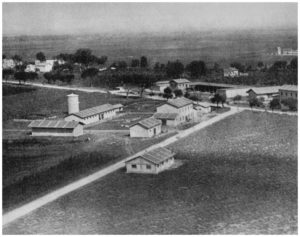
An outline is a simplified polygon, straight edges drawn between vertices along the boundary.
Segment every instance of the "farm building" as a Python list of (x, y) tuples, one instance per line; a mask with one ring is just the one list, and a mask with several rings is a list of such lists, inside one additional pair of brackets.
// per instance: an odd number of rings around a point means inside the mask
[(292, 98), (297, 100), (298, 98), (298, 87), (295, 85), (283, 85), (279, 90), (280, 101), (287, 99)]
[(230, 77), (234, 78), (232, 77), (237, 77), (239, 76), (239, 72), (238, 69), (237, 69), (233, 67), (228, 67), (230, 68), (225, 68), (224, 71), (224, 77)]
[(157, 174), (169, 168), (174, 162), (174, 156), (175, 154), (169, 150), (165, 148), (160, 147), (141, 155), (133, 158), (125, 162), (126, 166), (127, 173), (142, 173), (153, 174)]
[(32, 128), (32, 136), (53, 136), (72, 137), (77, 137), (83, 135), (83, 124), (80, 122), (74, 121), (54, 120), (35, 120), (30, 123), (28, 127)]
[(153, 90), (163, 92), (165, 88), (170, 87), (172, 90), (177, 89), (185, 90), (190, 87), (189, 86), (190, 81), (186, 79), (172, 79), (174, 80), (166, 81), (160, 81), (156, 82), (154, 88), (153, 86)]
[(113, 105), (109, 104), (105, 104), (98, 106), (87, 109), (75, 113), (69, 114), (66, 118), (65, 116), (65, 121), (78, 121), (83, 123), (84, 124), (88, 124), (96, 122), (107, 119), (111, 119), (117, 115), (115, 114), (121, 110), (122, 110), (123, 106), (120, 104)]
[(255, 98), (262, 99), (265, 101), (269, 101), (273, 99), (274, 97), (279, 95), (279, 89), (282, 87), (278, 86), (272, 86), (268, 87), (262, 87), (252, 88), (246, 92), (248, 93), (250, 99)]
[(194, 107), (197, 111), (201, 111), (203, 113), (208, 113), (212, 112), (213, 109), (216, 105), (206, 102), (194, 102)]
[(216, 93), (217, 93), (221, 95), (226, 95), (226, 98), (229, 99), (233, 99), (235, 96), (240, 95), (242, 97), (248, 97), (248, 93), (247, 92), (252, 88), (230, 88), (226, 89), (217, 89)]
[(52, 69), (56, 60), (47, 60), (43, 62), (42, 62), (38, 60), (36, 60), (35, 63), (35, 67), (38, 71), (43, 72), (50, 72)]
[(169, 126), (174, 127), (178, 125), (179, 123), (179, 115), (176, 113), (155, 113), (154, 116), (154, 118), (159, 120), (161, 121), (163, 126)]
[(178, 99), (173, 99), (169, 100), (164, 104), (158, 107), (157, 108), (157, 113), (167, 113), (178, 114), (177, 120), (177, 124), (192, 120), (194, 117), (193, 101), (190, 100), (186, 98), (176, 98)]
[(152, 117), (150, 117), (142, 120), (130, 126), (130, 137), (152, 137), (161, 133), (161, 128), (162, 122)]
[(14, 60), (12, 59), (3, 59), (2, 62), (2, 68), (5, 69), (11, 69), (15, 67), (16, 65)]

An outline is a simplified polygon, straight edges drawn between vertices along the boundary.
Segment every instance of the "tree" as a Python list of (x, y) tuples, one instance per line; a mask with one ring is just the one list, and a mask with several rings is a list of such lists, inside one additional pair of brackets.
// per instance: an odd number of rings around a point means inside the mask
[(168, 99), (173, 97), (172, 91), (170, 87), (168, 87), (164, 89), (164, 92), (163, 97)]
[(6, 55), (4, 53), (2, 56), (2, 59), (6, 59)]
[(3, 79), (7, 81), (10, 76), (14, 74), (14, 73), (13, 69), (9, 68), (5, 69), (2, 70), (2, 75)]
[(24, 81), (24, 85), (27, 80), (32, 80), (38, 78), (38, 74), (34, 72), (26, 72), (22, 71), (20, 72), (16, 72), (14, 75), (15, 79), (19, 81), (19, 84), (21, 84), (21, 81)]
[(92, 51), (90, 49), (84, 48), (80, 48), (82, 49), (78, 49), (75, 53), (74, 56), (74, 60), (75, 62), (80, 63), (87, 66), (88, 64), (94, 60), (94, 58), (92, 56)]
[(235, 68), (239, 70), (241, 72), (245, 72), (245, 66), (238, 62), (234, 62), (230, 64), (230, 66)]
[(16, 62), (21, 62), (22, 60), (21, 56), (17, 55), (15, 55), (11, 58)]
[(220, 65), (218, 63), (214, 63), (214, 67), (213, 68), (215, 72), (219, 72), (220, 70)]
[(243, 98), (242, 97), (241, 95), (235, 95), (237, 96), (233, 97), (233, 101), (239, 101)]
[(287, 63), (286, 61), (275, 61), (272, 67), (271, 66), (271, 71), (277, 71), (282, 69), (286, 69)]
[(273, 112), (274, 109), (280, 109), (280, 100), (278, 98), (274, 98), (272, 101), (271, 100), (269, 105)]
[(171, 78), (179, 78), (184, 71), (184, 65), (178, 60), (174, 61), (176, 62), (168, 62), (166, 68), (166, 72), (168, 77)]
[(175, 89), (174, 92), (175, 96), (178, 97), (182, 97), (183, 95), (183, 91), (180, 89)]
[(140, 66), (140, 62), (139, 59), (132, 59), (131, 63), (131, 67), (136, 68), (134, 67), (139, 67)]
[(124, 61), (119, 61), (118, 63), (118, 67), (117, 65), (118, 69), (122, 69), (120, 70), (124, 69), (127, 69), (127, 63)]
[(140, 67), (143, 68), (147, 68), (148, 67), (148, 63), (147, 58), (148, 57), (142, 56), (140, 60)]
[(97, 68), (88, 68), (82, 72), (81, 77), (81, 78), (85, 79), (89, 79), (90, 81), (90, 85), (91, 87), (94, 80), (97, 76), (99, 71)]
[(297, 99), (292, 98), (288, 98), (283, 100), (282, 99), (281, 103), (286, 106), (288, 106), (291, 111), (297, 111)]
[(257, 65), (259, 68), (263, 68), (264, 66), (264, 65), (262, 61), (259, 61), (257, 64)]
[(41, 62), (47, 61), (46, 60), (46, 58), (43, 52), (38, 52), (36, 55), (36, 59), (40, 61)]
[(226, 95), (223, 95), (216, 93), (212, 99), (211, 100), (212, 103), (216, 103), (218, 107), (219, 102), (220, 103), (222, 103), (222, 107), (224, 107), (224, 103), (226, 102)]
[(298, 66), (297, 57), (295, 58), (293, 58), (290, 63), (290, 68), (294, 70), (297, 70)]
[(101, 65), (105, 64), (108, 58), (107, 56), (101, 56), (101, 57), (96, 59), (96, 62), (100, 65)]
[(249, 101), (249, 105), (251, 108), (256, 106), (259, 107), (260, 105), (259, 101), (256, 97), (254, 98), (250, 98)]
[(186, 70), (190, 72), (191, 77), (196, 78), (206, 74), (206, 66), (205, 62), (201, 61), (192, 61), (191, 63), (186, 66)]

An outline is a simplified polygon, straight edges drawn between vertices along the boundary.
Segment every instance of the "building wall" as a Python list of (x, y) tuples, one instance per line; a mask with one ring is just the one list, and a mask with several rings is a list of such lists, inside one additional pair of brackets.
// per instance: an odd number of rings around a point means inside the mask
[(229, 99), (233, 98), (238, 95), (242, 96), (243, 97), (247, 97), (248, 95), (247, 91), (251, 88), (246, 88), (244, 89), (217, 89), (216, 93), (217, 93), (221, 95), (227, 95), (225, 96)]
[(157, 112), (160, 113), (177, 113), (179, 114), (176, 122), (178, 126), (178, 124), (185, 122), (188, 120), (190, 120), (194, 119), (195, 114), (194, 113), (193, 105), (191, 104), (180, 108), (176, 108), (170, 105), (166, 104), (163, 105), (158, 107), (157, 108)]
[(74, 128), (73, 132), (73, 136), (76, 137), (83, 135), (83, 125), (79, 124), (78, 126)]
[(130, 127), (130, 137), (150, 137), (154, 136), (154, 129), (156, 129), (156, 135), (160, 134), (161, 132), (161, 125), (159, 125), (153, 128), (147, 129), (143, 127), (138, 124), (134, 125), (135, 126)]
[[(152, 163), (146, 160), (141, 157), (137, 157), (137, 158), (130, 161), (126, 162), (126, 167), (127, 173), (135, 173), (156, 174), (165, 170), (171, 166), (174, 162), (174, 157), (171, 158), (158, 165)], [(133, 164), (134, 166), (134, 167), (132, 166)]]
[(78, 121), (83, 123), (86, 124), (84, 120), (84, 119), (78, 117), (74, 115), (70, 115), (64, 118), (65, 121)]
[(79, 136), (79, 134), (83, 135), (83, 130), (81, 125), (79, 128), (78, 126), (75, 132), (74, 129), (58, 128), (32, 128), (32, 136), (53, 136), (68, 137)]
[(297, 91), (293, 91), (285, 90), (280, 89), (279, 91), (280, 101), (290, 98), (296, 99), (296, 100), (298, 99), (297, 94), (298, 96), (298, 92)]

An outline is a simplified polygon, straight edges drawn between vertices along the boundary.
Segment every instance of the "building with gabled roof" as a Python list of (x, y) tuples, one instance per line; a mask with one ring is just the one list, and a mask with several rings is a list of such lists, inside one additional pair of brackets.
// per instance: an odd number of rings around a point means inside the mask
[(185, 89), (189, 88), (190, 81), (187, 79), (181, 78), (179, 79), (175, 79), (162, 81), (158, 81), (156, 82), (154, 88), (153, 86), (153, 90), (155, 90), (163, 92), (165, 88), (169, 87), (173, 90), (176, 89), (187, 90)]
[(90, 108), (74, 113), (71, 114), (66, 117), (65, 118), (66, 121), (79, 121), (83, 123), (84, 124), (88, 124), (96, 122), (101, 120), (110, 119), (116, 116), (116, 112), (122, 111), (123, 105), (119, 104), (115, 105), (108, 104), (104, 104), (102, 105)]
[(175, 153), (167, 149), (162, 147), (158, 147), (158, 148), (152, 150), (136, 157), (130, 159), (125, 162), (127, 173), (140, 173), (153, 174), (157, 174), (169, 168), (174, 162), (174, 157)]
[(144, 119), (136, 123), (131, 125), (129, 129), (130, 129), (130, 137), (152, 137), (161, 133), (161, 128), (162, 122), (152, 117)]
[(256, 98), (260, 99), (264, 98), (262, 99), (267, 102), (268, 101), (272, 100), (274, 97), (279, 95), (279, 88), (280, 90), (281, 86), (270, 86), (268, 87), (254, 87), (247, 91), (248, 94), (250, 99)]
[(291, 98), (298, 100), (298, 89), (297, 85), (283, 85), (279, 90), (280, 101), (285, 100)]
[(177, 126), (178, 124), (183, 123), (187, 121), (193, 120), (195, 115), (195, 111), (193, 108), (193, 101), (183, 97), (179, 97), (181, 98), (171, 99), (165, 102), (167, 103), (157, 107), (157, 113), (161, 114), (164, 113), (178, 114), (176, 121), (173, 126)]
[(32, 136), (53, 136), (72, 137), (77, 137), (83, 135), (83, 123), (76, 121), (53, 120), (52, 120), (33, 120), (28, 126), (32, 131)]
[(237, 68), (233, 67), (231, 67), (223, 69), (224, 75), (224, 77), (233, 77), (231, 78), (235, 77), (238, 77), (239, 75), (239, 70)]
[(177, 113), (155, 113), (154, 116), (154, 118), (160, 120), (162, 122), (162, 126), (167, 126), (174, 127), (178, 125), (179, 123), (179, 114)]

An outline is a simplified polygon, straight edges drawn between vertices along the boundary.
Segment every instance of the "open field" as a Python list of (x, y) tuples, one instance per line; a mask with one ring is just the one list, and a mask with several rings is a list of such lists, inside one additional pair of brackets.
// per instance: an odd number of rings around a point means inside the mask
[(147, 56), (149, 64), (153, 66), (155, 62), (167, 63), (168, 60), (174, 60), (178, 59), (185, 64), (193, 60), (203, 60), (208, 63), (218, 62), (222, 66), (227, 66), (233, 61), (237, 60), (255, 65), (261, 60), (267, 63), (283, 59), (270, 54), (275, 52), (278, 45), (284, 48), (297, 48), (297, 30), (271, 30), (237, 31), (226, 31), (222, 32), (218, 31), (204, 32), (181, 32), (163, 35), (162, 33), (158, 34), (110, 35), (89, 35), (39, 36), (3, 37), (3, 53), (9, 56), (16, 54), (29, 61), (34, 60), (37, 52), (43, 51), (48, 58), (52, 57), (62, 53), (73, 53), (80, 48), (89, 48), (98, 56), (104, 55), (108, 56), (107, 66), (114, 61), (123, 60), (130, 62), (132, 58), (138, 58), (143, 55)]
[(256, 112), (246, 111), (223, 120), (171, 145), (169, 148), (177, 153), (175, 158), (184, 162), (182, 166), (157, 175), (146, 175), (126, 174), (123, 169), (108, 176), (103, 179), (64, 197), (7, 226), (3, 231), (4, 234), (34, 234), (38, 233), (49, 234), (297, 234), (297, 117)]

